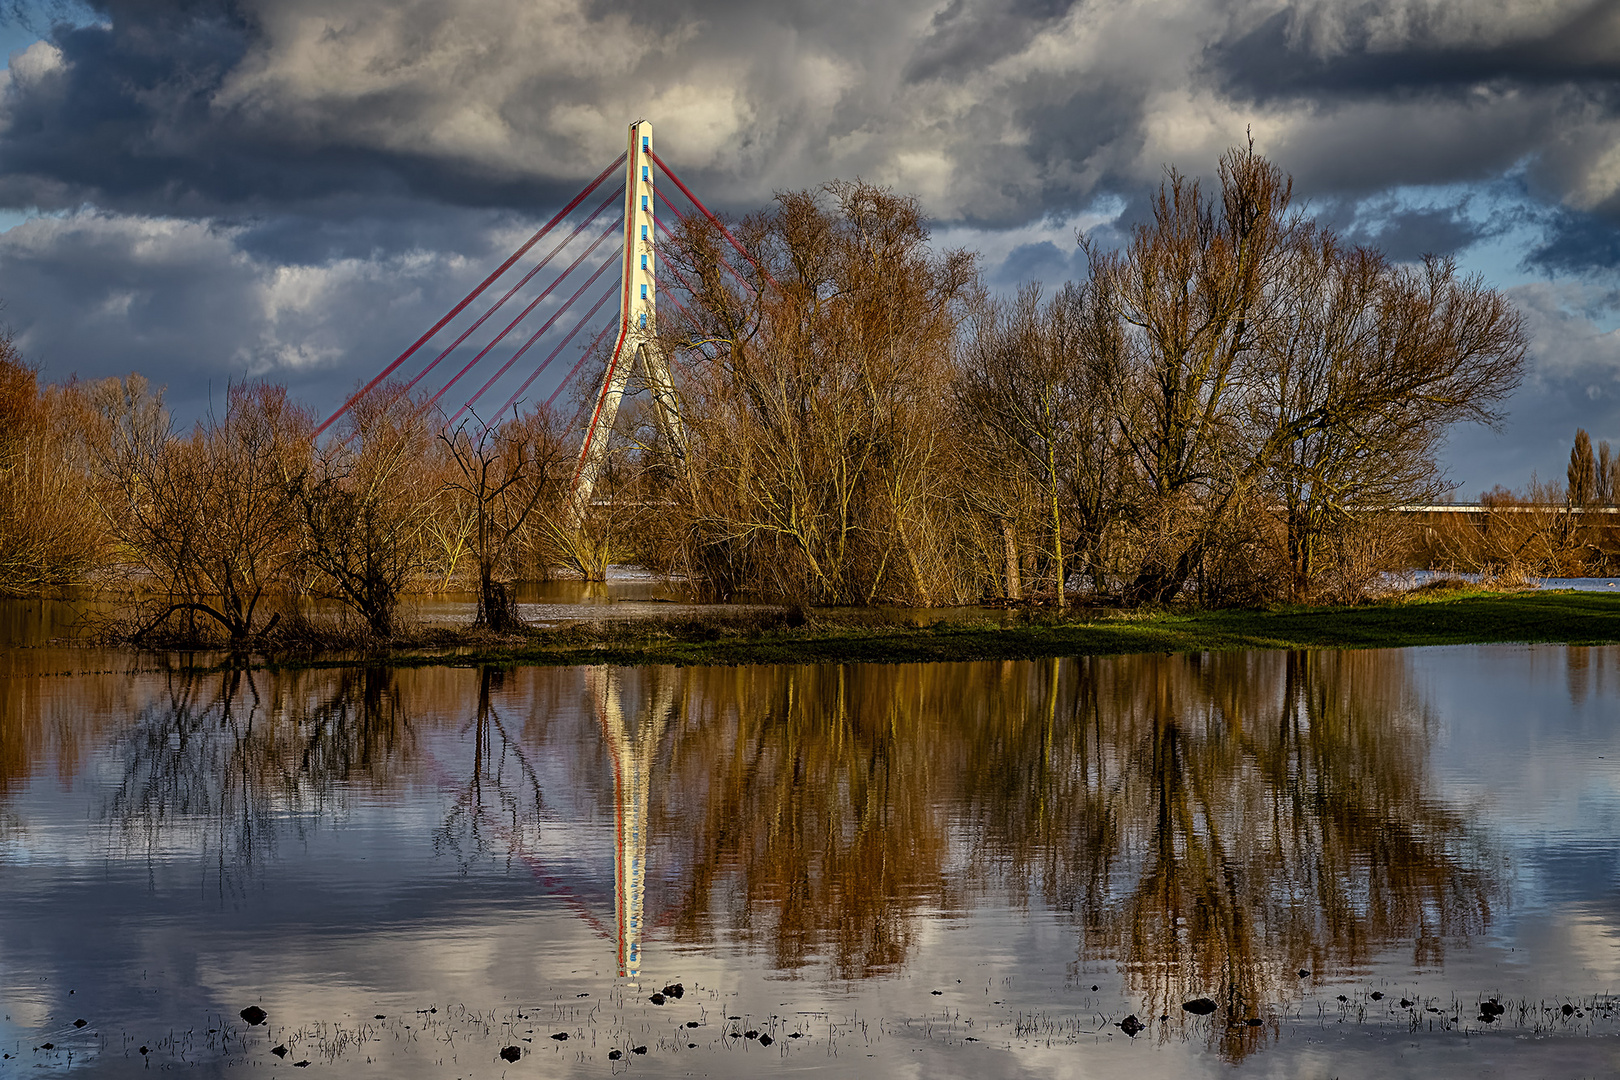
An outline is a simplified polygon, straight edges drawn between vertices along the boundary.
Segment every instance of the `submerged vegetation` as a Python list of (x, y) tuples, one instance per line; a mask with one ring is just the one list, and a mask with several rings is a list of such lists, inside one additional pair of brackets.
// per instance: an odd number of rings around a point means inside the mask
[[(1171, 171), (1145, 220), (1116, 249), (1082, 236), (1087, 275), (1050, 293), (1031, 285), (1009, 300), (990, 297), (971, 253), (934, 250), (917, 200), (859, 182), (779, 195), (775, 207), (735, 224), (738, 258), (713, 221), (688, 219), (658, 251), (669, 285), (686, 299), (655, 327), (663, 350), (676, 360), (684, 435), (674, 446), (633, 386), (592, 500), (577, 517), (570, 493), (577, 425), (544, 407), (449, 426), (427, 395), (385, 382), (360, 399), (322, 440), (310, 412), (273, 384), (231, 386), (221, 412), (175, 432), (158, 391), (139, 377), (45, 387), (8, 345), (0, 349), (0, 590), (27, 593), (78, 583), (130, 598), (121, 633), (138, 641), (261, 647), (269, 643), (401, 639), (400, 597), (455, 588), (476, 593), (481, 630), (521, 636), (511, 583), (566, 573), (599, 580), (611, 562), (632, 561), (683, 577), (702, 595), (804, 605), (1016, 603), (1207, 607), (1355, 601), (1418, 552), (1436, 564), (1500, 571), (1500, 560), (1457, 558), (1458, 545), (1393, 511), (1445, 494), (1436, 454), (1448, 424), (1492, 420), (1521, 375), (1526, 342), (1519, 317), (1503, 296), (1439, 258), (1405, 266), (1345, 242), (1291, 206), (1291, 181), (1248, 145), (1223, 156), (1213, 188)], [(1607, 455), (1580, 468), (1582, 500), (1613, 488)], [(308, 600), (326, 598), (347, 612), (344, 626), (312, 624)]]

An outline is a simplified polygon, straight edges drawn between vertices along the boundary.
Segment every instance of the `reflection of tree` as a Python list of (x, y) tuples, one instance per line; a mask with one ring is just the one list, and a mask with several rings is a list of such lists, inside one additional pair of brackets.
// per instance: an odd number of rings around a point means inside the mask
[(946, 822), (930, 799), (940, 791), (934, 761), (938, 756), (937, 713), (916, 708), (927, 668), (876, 669), (882, 679), (855, 667), (694, 670), (687, 679), (686, 722), (672, 765), (665, 815), (652, 834), (691, 851), (675, 860), (687, 868), (677, 934), (698, 937), (719, 904), (733, 926), (768, 946), (778, 967), (793, 968), (829, 948), (837, 974), (850, 979), (897, 968), (909, 949), (912, 934), (906, 915), (922, 897), (939, 894), (946, 844)]
[[(1435, 804), (1425, 790), (1428, 728), (1399, 653), (1257, 653), (1185, 658), (1150, 656), (1044, 665), (1052, 679), (1040, 701), (1048, 725), (1016, 725), (1002, 744), (1013, 774), (1040, 777), (1037, 783), (1017, 785), (977, 772), (970, 797), (984, 825), (980, 843), (1007, 858), (1016, 873), (1038, 878), (1048, 901), (1075, 911), (1086, 933), (1085, 951), (1120, 959), (1150, 1013), (1180, 1016), (1179, 1002), (1206, 993), (1221, 1003), (1221, 1020), (1243, 1021), (1288, 994), (1300, 968), (1320, 971), (1344, 968), (1397, 941), (1413, 940), (1418, 962), (1434, 960), (1444, 938), (1472, 932), (1488, 921), (1497, 892), (1487, 851), (1462, 816)], [(1226, 1028), (1223, 1049), (1238, 1056), (1265, 1034), (1248, 1026)]]
[(843, 978), (891, 970), (906, 958), (912, 913), (924, 902), (950, 909), (979, 884), (1031, 891), (1076, 916), (1085, 956), (1117, 959), (1151, 1012), (1181, 1017), (1180, 1001), (1204, 994), (1218, 999), (1224, 1050), (1237, 1056), (1266, 1036), (1263, 1028), (1223, 1024), (1261, 1015), (1298, 983), (1297, 969), (1341, 970), (1398, 941), (1411, 940), (1419, 962), (1434, 960), (1445, 938), (1473, 932), (1489, 920), (1498, 890), (1485, 846), (1461, 815), (1437, 804), (1427, 790), (1428, 721), (1399, 653), (1254, 653), (989, 665), (689, 670), (653, 833), (682, 867), (676, 933), (700, 939), (718, 919), (768, 946), (777, 965), (792, 968), (825, 953)]
[(396, 781), (414, 757), (414, 735), (390, 670), (349, 669), (336, 673), (258, 677), (242, 671), (173, 675), (166, 694), (140, 709), (119, 738), (118, 757), (124, 768), (122, 782), (110, 800), (108, 815), (129, 842), (140, 841), (154, 854), (177, 840), (200, 844), (217, 858), (223, 891), (236, 873), (250, 872), (273, 851), (278, 832), (289, 825), (301, 832), (306, 823), (342, 811), (353, 788), (362, 783), (380, 786)]
[(481, 668), (475, 716), (461, 728), (461, 735), (473, 734), (473, 759), (467, 779), (459, 786), (443, 825), (434, 832), (435, 851), (453, 853), (465, 874), (476, 860), (503, 854), (508, 862), (522, 854), (525, 828), (536, 822), (544, 804), (539, 779), (521, 743), (512, 736), (492, 697), (505, 679), (502, 669), (486, 666)]

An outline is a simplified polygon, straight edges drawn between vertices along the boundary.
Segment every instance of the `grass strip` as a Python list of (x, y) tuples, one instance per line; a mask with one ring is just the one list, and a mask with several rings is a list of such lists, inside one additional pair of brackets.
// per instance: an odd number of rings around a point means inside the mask
[(404, 666), (647, 664), (696, 665), (781, 664), (852, 662), (897, 663), (1269, 649), (1373, 648), (1502, 643), (1604, 644), (1620, 642), (1620, 595), (1558, 591), (1511, 593), (1463, 591), (1406, 597), (1380, 603), (1345, 607), (1299, 606), (1265, 610), (1086, 612), (1067, 617), (1011, 612), (1007, 624), (942, 622), (926, 626), (875, 625), (822, 614), (799, 626), (701, 619), (608, 623), (503, 637), (451, 631), (425, 649), (420, 643), (400, 649), (269, 660), (270, 667), (319, 667), (365, 663)]

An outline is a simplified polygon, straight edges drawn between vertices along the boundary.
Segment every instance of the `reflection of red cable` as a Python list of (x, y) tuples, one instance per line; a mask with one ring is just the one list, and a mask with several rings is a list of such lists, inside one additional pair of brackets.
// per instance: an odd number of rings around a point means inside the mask
[(356, 402), (396, 369), (464, 309), (492, 283), (503, 274), (533, 246), (582, 202), (626, 160), (627, 153), (623, 153), (582, 191), (460, 302), (372, 380), (349, 397), (341, 407), (315, 429), (311, 437), (316, 438)]
[[(547, 887), (553, 895), (561, 897), (602, 939), (612, 940), (613, 934), (609, 929), (568, 885), (547, 871), (541, 859), (519, 849), (512, 839), (512, 830), (492, 818), (489, 822), (491, 830), (507, 840), (510, 854), (515, 854), (530, 870), (532, 877)], [(448, 771), (439, 762), (431, 750), (424, 747), (422, 752), (428, 771), (441, 789), (447, 792), (456, 791), (459, 786)]]

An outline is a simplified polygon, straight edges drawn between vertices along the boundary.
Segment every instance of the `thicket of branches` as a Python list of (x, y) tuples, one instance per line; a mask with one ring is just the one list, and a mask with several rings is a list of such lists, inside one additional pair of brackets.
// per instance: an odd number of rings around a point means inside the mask
[[(599, 578), (609, 562), (635, 559), (684, 575), (716, 597), (750, 594), (805, 603), (934, 605), (1095, 592), (1130, 602), (1351, 598), (1406, 552), (1389, 509), (1439, 498), (1446, 489), (1435, 456), (1448, 425), (1491, 420), (1523, 371), (1525, 332), (1505, 298), (1441, 258), (1403, 266), (1343, 241), (1292, 208), (1290, 180), (1249, 146), (1225, 154), (1213, 187), (1169, 172), (1144, 222), (1115, 250), (1083, 238), (1085, 280), (997, 299), (986, 291), (971, 253), (935, 249), (916, 199), (868, 184), (840, 182), (789, 194), (731, 229), (691, 218), (659, 250), (666, 286), (689, 294), (656, 327), (663, 349), (675, 359), (685, 445), (668, 446), (633, 388), (585, 520), (572, 520), (568, 487), (577, 435), (545, 410), (445, 430), (442, 417), (392, 384), (376, 388), (319, 442), (309, 413), (271, 385), (233, 385), (220, 409), (187, 431), (173, 431), (158, 392), (138, 378), (43, 388), (10, 349), (0, 352), (0, 585), (13, 593), (83, 582), (129, 587), (145, 604), (140, 632), (249, 642), (305, 618), (309, 596), (336, 600), (369, 635), (394, 635), (402, 595), (454, 587), (476, 591), (480, 622), (501, 631), (517, 627), (511, 583), (563, 571)], [(1577, 502), (1612, 492), (1614, 464), (1587, 444), (1569, 470)]]
[(684, 360), (688, 456), (666, 464), (658, 535), (667, 563), (726, 593), (751, 589), (818, 602), (942, 603), (1037, 591), (1063, 604), (1066, 582), (1149, 602), (1192, 596), (1209, 603), (1355, 595), (1398, 555), (1389, 509), (1436, 499), (1446, 488), (1435, 458), (1448, 424), (1499, 420), (1497, 406), (1520, 380), (1526, 345), (1520, 317), (1504, 297), (1441, 258), (1406, 267), (1344, 241), (1291, 208), (1291, 181), (1249, 146), (1223, 156), (1215, 191), (1171, 171), (1144, 221), (1118, 251), (1082, 240), (1089, 273), (1049, 295), (1031, 285), (1011, 300), (988, 297), (966, 252), (933, 252), (916, 201), (870, 185), (840, 183), (779, 197), (774, 210), (742, 221), (735, 234), (746, 255), (726, 270), (727, 242), (709, 222), (690, 220), (662, 254), (693, 295), (688, 312), (662, 319), (663, 347)]

